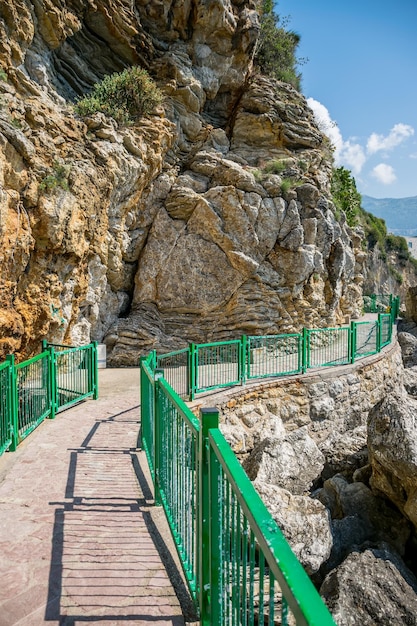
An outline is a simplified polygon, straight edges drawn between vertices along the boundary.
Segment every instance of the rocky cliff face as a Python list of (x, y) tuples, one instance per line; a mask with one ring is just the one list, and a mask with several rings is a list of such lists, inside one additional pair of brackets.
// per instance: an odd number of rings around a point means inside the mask
[(368, 252), (365, 264), (364, 273), (363, 291), (368, 294), (375, 293), (381, 293), (399, 295), (402, 303), (404, 306), (407, 299), (409, 290), (415, 286), (417, 276), (416, 272), (417, 270), (412, 261), (401, 258), (397, 253), (393, 252), (383, 255), (377, 246)]
[[(251, 61), (260, 30), (254, 3), (249, 0), (182, 3), (70, 0), (64, 4), (58, 1), (3, 0), (0, 7), (0, 63), (3, 71), (0, 83), (0, 256), (3, 270), (0, 281), (0, 329), (1, 357), (9, 351), (25, 356), (37, 350), (41, 338), (62, 342), (106, 341), (113, 365), (135, 364), (140, 354), (152, 348), (167, 350), (191, 341), (216, 340), (245, 333), (257, 334), (287, 332), (306, 326), (330, 326), (359, 313), (364, 257), (358, 237), (344, 224), (336, 221), (329, 195), (330, 158), (326, 140), (318, 129), (303, 97), (291, 87), (255, 74)], [(121, 127), (100, 112), (83, 120), (74, 113), (72, 103), (106, 75), (137, 64), (147, 69), (165, 95), (163, 107), (129, 127)]]

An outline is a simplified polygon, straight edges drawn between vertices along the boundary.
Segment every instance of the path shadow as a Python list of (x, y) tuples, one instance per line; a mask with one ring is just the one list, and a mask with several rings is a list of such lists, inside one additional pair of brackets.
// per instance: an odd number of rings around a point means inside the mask
[(184, 625), (184, 617), (195, 620), (193, 603), (174, 559), (153, 518), (153, 494), (136, 449), (139, 411), (137, 407), (114, 414), (94, 424), (80, 448), (71, 451), (64, 501), (49, 503), (55, 510), (47, 606), (44, 620), (70, 626), (85, 622), (116, 623), (169, 623), (175, 626)]

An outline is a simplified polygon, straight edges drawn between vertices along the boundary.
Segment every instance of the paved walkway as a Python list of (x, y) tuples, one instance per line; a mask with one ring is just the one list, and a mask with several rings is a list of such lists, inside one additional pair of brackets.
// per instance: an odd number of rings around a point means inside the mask
[(123, 626), (153, 624), (160, 626), (185, 624), (183, 614), (190, 613), (190, 603), (173, 552), (163, 512), (153, 506), (145, 454), (137, 450), (139, 423), (139, 369), (99, 370), (100, 399), (87, 401), (59, 414), (54, 421), (47, 420), (19, 446), (15, 453), (5, 453), (0, 460), (0, 626), (35, 626), (42, 625), (77, 626), (90, 622), (99, 625)]

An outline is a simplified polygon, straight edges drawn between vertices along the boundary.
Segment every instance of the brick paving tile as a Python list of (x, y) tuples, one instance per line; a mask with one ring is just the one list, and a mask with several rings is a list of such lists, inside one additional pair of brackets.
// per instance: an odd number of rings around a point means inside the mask
[[(140, 413), (139, 404), (139, 374), (137, 369), (100, 370), (100, 399), (82, 403), (41, 424), (13, 453), (6, 453), (0, 459), (0, 626), (40, 626), (46, 624), (60, 626), (144, 626), (152, 623), (159, 626), (180, 626), (185, 624), (180, 602), (173, 587), (170, 576), (178, 582), (178, 571), (169, 575), (161, 556), (166, 557), (166, 528), (160, 529), (160, 516), (145, 498), (141, 486), (147, 473), (143, 453), (137, 451)], [(140, 483), (136, 471), (138, 465), (143, 473)], [(171, 571), (175, 557), (170, 558)], [(163, 548), (157, 541), (162, 536)]]

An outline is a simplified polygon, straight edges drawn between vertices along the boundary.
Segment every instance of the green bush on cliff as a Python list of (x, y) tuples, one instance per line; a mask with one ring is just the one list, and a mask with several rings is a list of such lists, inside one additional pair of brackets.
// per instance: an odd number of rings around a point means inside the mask
[(296, 51), (301, 37), (295, 32), (286, 30), (287, 21), (281, 18), (273, 11), (273, 0), (261, 0), (260, 5), (258, 9), (260, 13), (260, 36), (258, 46), (254, 59), (255, 63), (264, 74), (293, 85), (296, 89), (300, 90), (301, 74), (296, 72), (296, 65), (303, 61), (296, 58)]
[(55, 160), (52, 170), (41, 181), (39, 186), (41, 191), (45, 191), (49, 193), (59, 188), (60, 188), (68, 192), (69, 188), (68, 180), (70, 173), (70, 166), (59, 162)]
[(407, 243), (403, 237), (389, 234), (384, 220), (364, 210), (361, 206), (361, 194), (357, 191), (355, 180), (352, 176), (350, 171), (342, 167), (333, 170), (332, 182), (331, 184), (332, 198), (336, 208), (336, 219), (341, 210), (345, 213), (348, 226), (361, 226), (365, 233), (364, 248), (371, 250), (378, 247), (381, 259), (386, 262), (390, 273), (401, 284), (402, 278), (399, 272), (388, 261), (388, 253), (394, 253), (400, 266), (404, 266), (408, 263), (417, 268), (417, 261), (411, 257)]
[(331, 186), (331, 191), (334, 204), (339, 211), (341, 210), (345, 213), (347, 222), (349, 226), (353, 226), (357, 224), (358, 218), (361, 211), (361, 194), (357, 191), (355, 179), (351, 176), (351, 172), (343, 167), (334, 168), (333, 171)]
[(381, 218), (379, 218), (370, 213), (367, 212), (361, 208), (361, 222), (365, 230), (367, 242), (367, 248), (372, 249), (377, 245), (380, 250), (382, 258), (386, 260), (386, 248), (387, 230), (385, 221)]
[(144, 115), (149, 114), (162, 102), (162, 94), (145, 69), (136, 66), (126, 69), (122, 72), (106, 76), (101, 82), (94, 85), (90, 94), (85, 96), (76, 103), (75, 110), (82, 116), (87, 116), (99, 111), (114, 118), (120, 124), (131, 124)]

